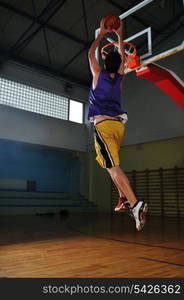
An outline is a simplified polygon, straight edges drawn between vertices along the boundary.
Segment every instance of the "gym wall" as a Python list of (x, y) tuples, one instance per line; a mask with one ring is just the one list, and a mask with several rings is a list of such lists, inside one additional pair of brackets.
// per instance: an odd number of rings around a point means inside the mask
[(5, 65), (1, 66), (0, 75), (1, 76), (2, 75), (8, 78), (16, 81), (20, 81), (22, 83), (32, 85), (33, 87), (42, 88), (42, 89), (58, 93), (64, 96), (70, 97), (78, 99), (85, 100), (88, 94), (88, 89), (75, 84), (71, 84), (71, 89), (67, 90), (65, 82), (56, 77), (47, 75), (43, 72), (40, 72), (36, 70), (34, 70), (28, 67), (17, 64), (13, 62), (7, 62)]
[[(37, 191), (61, 192), (74, 193), (81, 193), (82, 185), (82, 180), (80, 174), (80, 163), (78, 153), (85, 153), (86, 149), (87, 131), (85, 125), (58, 119), (10, 107), (0, 104), (0, 190), (27, 190), (27, 181), (35, 182)], [(69, 98), (76, 99), (78, 94), (81, 99), (85, 99), (86, 91), (75, 85), (68, 95), (65, 91), (65, 85), (60, 81), (47, 76), (42, 75), (20, 66), (9, 63), (1, 71), (0, 76), (39, 88), (58, 93)]]
[[(27, 142), (34, 144), (39, 144), (48, 146), (80, 151), (86, 151), (86, 144), (87, 134), (85, 125), (75, 123), (49, 117), (1, 105), (0, 114), (0, 137), (18, 141)], [(77, 86), (72, 86), (70, 92), (66, 93), (65, 88), (65, 84), (59, 80), (33, 71), (12, 63), (8, 63), (2, 69), (0, 75), (16, 81), (49, 91), (57, 93), (68, 98), (86, 100), (86, 90)]]
[[(157, 87), (152, 83), (140, 78), (136, 78), (135, 74), (131, 73), (125, 79), (123, 91), (123, 99), (122, 101), (124, 109), (128, 112), (129, 120), (126, 126), (126, 134), (124, 144), (128, 145), (147, 142), (157, 140), (183, 136), (184, 128), (184, 112), (170, 97), (166, 95)], [(182, 64), (182, 61), (184, 65), (184, 58), (181, 52), (163, 60), (160, 64), (174, 71), (179, 76), (183, 79), (184, 75)]]
[(138, 171), (138, 170), (151, 169), (165, 168), (184, 167), (184, 137), (179, 137), (171, 139), (158, 141), (142, 144), (133, 145), (122, 147), (120, 153), (120, 157), (121, 165), (125, 171), (130, 171), (134, 169)]
[(0, 105), (0, 138), (29, 143), (54, 147), (58, 147), (64, 149), (79, 151), (86, 151), (86, 147), (87, 133), (86, 128), (84, 124), (79, 124), (46, 116), (10, 107), (4, 105)]
[[(141, 144), (127, 146), (123, 146), (120, 151), (120, 165), (123, 169), (126, 172), (134, 170), (138, 171), (148, 169), (170, 168), (179, 167), (184, 167), (184, 137), (180, 137), (171, 139), (163, 140)], [(99, 211), (104, 212), (110, 212), (111, 208), (111, 181), (109, 176), (107, 172), (100, 167), (95, 160), (95, 154), (93, 151), (90, 156), (90, 175), (89, 179), (91, 186), (89, 193), (89, 199), (98, 205)]]
[(33, 183), (35, 186), (35, 191), (40, 192), (77, 192), (78, 181), (74, 188), (73, 184), (74, 178), (72, 179), (74, 172), (77, 167), (73, 159), (73, 152), (50, 147), (15, 141), (4, 139), (0, 139), (0, 166), (1, 164), (0, 173), (0, 189), (13, 189), (26, 191), (28, 181), (32, 183), (32, 188), (34, 188)]

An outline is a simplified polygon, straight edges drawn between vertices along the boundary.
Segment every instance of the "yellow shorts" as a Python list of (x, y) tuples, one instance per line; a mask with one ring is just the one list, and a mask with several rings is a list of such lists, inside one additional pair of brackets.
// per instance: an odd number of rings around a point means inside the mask
[(117, 120), (105, 120), (95, 125), (95, 131), (94, 135), (96, 154), (97, 154), (96, 159), (102, 168), (111, 168), (119, 165), (119, 157), (118, 153), (124, 136), (125, 129), (125, 125), (121, 122)]

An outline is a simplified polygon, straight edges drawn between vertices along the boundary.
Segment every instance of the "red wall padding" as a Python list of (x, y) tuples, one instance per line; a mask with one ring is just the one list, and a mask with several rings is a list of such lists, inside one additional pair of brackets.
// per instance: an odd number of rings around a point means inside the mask
[(156, 84), (157, 86), (169, 96), (182, 108), (184, 108), (184, 83), (179, 79), (175, 73), (171, 71), (160, 66), (154, 64), (150, 64), (144, 69), (135, 73), (139, 77), (152, 82)]

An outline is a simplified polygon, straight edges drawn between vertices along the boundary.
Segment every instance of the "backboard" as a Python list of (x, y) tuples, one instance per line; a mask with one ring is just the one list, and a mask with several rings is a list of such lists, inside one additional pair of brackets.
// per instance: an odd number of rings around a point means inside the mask
[[(129, 2), (136, 4), (118, 16), (123, 20), (124, 28), (124, 41), (128, 41), (134, 43), (141, 60), (140, 68), (152, 63), (153, 63), (173, 54), (184, 50), (184, 0), (138, 0)], [(105, 36), (105, 41), (102, 42), (103, 44), (117, 40), (115, 33), (110, 33)], [(97, 49), (96, 55), (99, 61), (100, 60), (99, 49)], [(99, 33), (99, 27), (95, 32), (95, 38)], [(127, 69), (125, 73), (131, 72), (133, 69)]]

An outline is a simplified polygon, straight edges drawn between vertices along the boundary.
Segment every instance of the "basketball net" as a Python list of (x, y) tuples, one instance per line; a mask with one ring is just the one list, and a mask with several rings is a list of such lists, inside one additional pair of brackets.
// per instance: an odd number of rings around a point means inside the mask
[[(124, 46), (125, 60), (125, 67), (131, 69), (138, 68), (140, 65), (140, 59), (138, 55), (134, 44), (129, 42), (122, 42)], [(116, 42), (111, 42), (107, 44), (101, 48), (101, 55), (104, 60), (107, 55), (108, 55), (107, 48), (114, 46), (115, 49), (118, 48), (118, 41), (114, 41)]]

